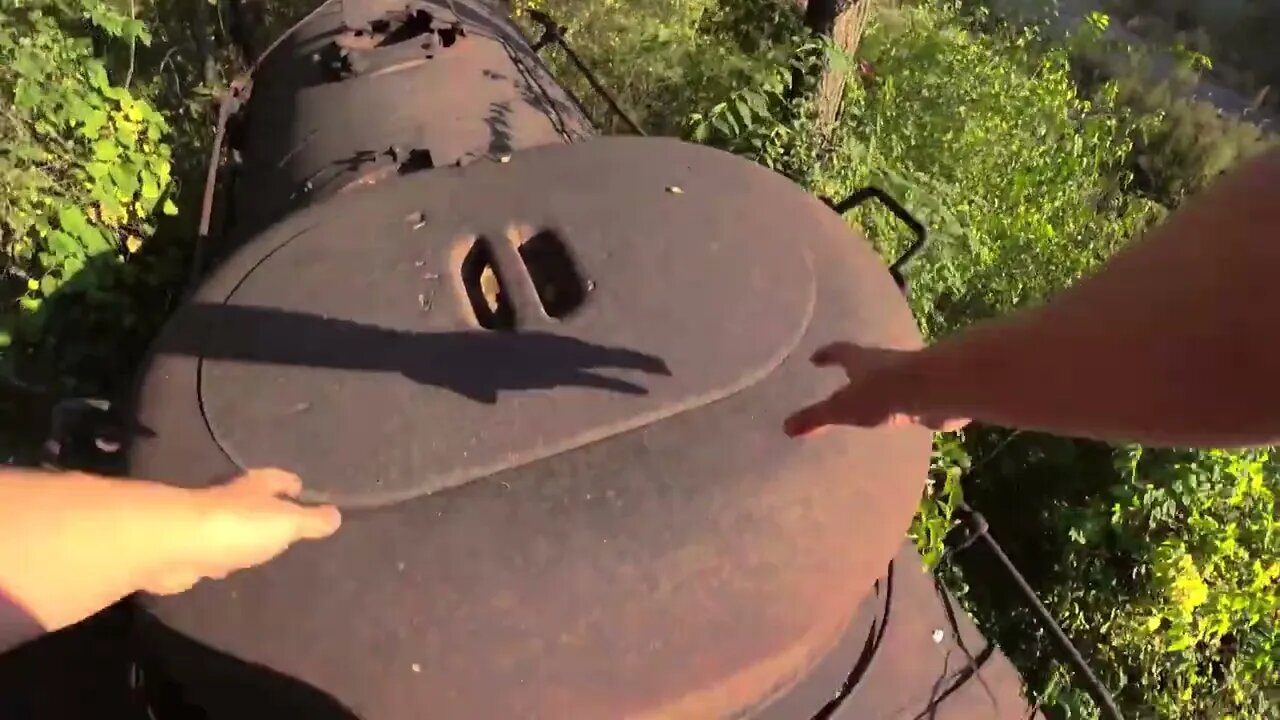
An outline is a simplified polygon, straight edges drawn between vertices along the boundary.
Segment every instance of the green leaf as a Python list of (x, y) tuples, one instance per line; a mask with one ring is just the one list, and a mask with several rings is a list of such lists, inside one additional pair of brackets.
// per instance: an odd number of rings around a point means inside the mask
[(84, 269), (85, 265), (84, 261), (78, 257), (67, 257), (62, 265), (61, 272), (64, 282), (73, 279), (77, 273)]
[(84, 167), (91, 178), (98, 179), (109, 173), (110, 168), (109, 165), (103, 162), (89, 162)]
[(78, 236), (88, 252), (91, 254), (97, 254), (110, 251), (114, 248), (112, 245), (97, 228), (91, 227), (87, 227), (85, 232)]
[(139, 182), (133, 165), (126, 166), (116, 165), (111, 168), (110, 175), (117, 188), (116, 198), (123, 202), (127, 202), (132, 199), (139, 189)]
[(46, 239), (49, 248), (55, 255), (60, 257), (69, 256), (75, 257), (83, 254), (83, 246), (72, 236), (60, 230), (55, 230), (50, 232)]
[[(159, 178), (161, 183), (167, 183), (171, 176), (171, 164), (166, 158), (160, 157), (151, 157), (148, 162), (149, 169)], [(167, 147), (162, 150), (167, 153)]]
[(51, 296), (57, 290), (61, 283), (59, 278), (52, 274), (47, 274), (40, 280), (40, 290), (46, 297)]
[(178, 208), (171, 199), (166, 199), (162, 206), (162, 213), (167, 216), (176, 216), (179, 212)]
[(79, 208), (72, 206), (66, 206), (59, 211), (59, 222), (66, 231), (77, 239), (84, 248), (91, 254), (95, 254), (111, 250), (112, 246), (97, 228), (92, 226)]
[(92, 139), (97, 137), (108, 119), (108, 115), (104, 110), (95, 108), (89, 110), (83, 119), (83, 125), (81, 129), (81, 135), (88, 139)]
[(104, 138), (93, 143), (94, 158), (99, 161), (110, 162), (115, 160), (120, 155), (120, 149), (116, 141), (111, 138)]
[(121, 35), (123, 39), (127, 39), (136, 38), (143, 45), (150, 45), (151, 38), (142, 21), (135, 19), (125, 19), (121, 25)]
[(746, 103), (761, 117), (769, 117), (769, 113), (767, 100), (762, 94), (754, 92), (748, 91), (743, 93), (743, 97)]
[(87, 69), (90, 80), (93, 86), (99, 90), (105, 90), (110, 87), (110, 82), (104, 65), (101, 62), (95, 61), (89, 64)]
[(140, 195), (145, 200), (153, 201), (159, 197), (160, 193), (160, 189), (154, 176), (150, 172), (143, 171)]
[(61, 208), (58, 212), (59, 223), (64, 230), (77, 237), (88, 228), (88, 220), (79, 208), (70, 204)]

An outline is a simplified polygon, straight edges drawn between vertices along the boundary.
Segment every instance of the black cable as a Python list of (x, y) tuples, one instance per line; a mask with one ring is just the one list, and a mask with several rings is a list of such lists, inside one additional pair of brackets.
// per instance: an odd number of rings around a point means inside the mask
[(556, 23), (549, 15), (537, 10), (531, 10), (527, 12), (531, 18), (542, 26), (543, 34), (532, 47), (536, 53), (548, 44), (555, 44), (563, 50), (568, 58), (583, 75), (595, 92), (603, 99), (613, 112), (625, 122), (635, 134), (642, 136), (648, 135), (641, 127), (620, 105), (610, 92), (603, 86), (595, 75), (574, 51), (564, 38), (566, 28)]
[(1123, 720), (1123, 716), (1111, 694), (1048, 610), (1041, 602), (1034, 590), (1017, 569), (999, 544), (989, 533), (989, 525), (984, 517), (965, 503), (961, 503), (958, 509), (962, 522), (967, 521), (970, 525), (969, 534), (956, 549), (962, 549), (980, 540), (997, 560), (1002, 568), (1022, 594), (1043, 628), (1050, 634), (1062, 655), (1075, 672), (1101, 710), (1103, 715), (1111, 720)]

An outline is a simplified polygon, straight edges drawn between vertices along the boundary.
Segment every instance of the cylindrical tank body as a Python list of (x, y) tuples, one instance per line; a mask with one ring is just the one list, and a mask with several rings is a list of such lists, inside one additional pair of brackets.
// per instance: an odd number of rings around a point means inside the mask
[[(922, 429), (851, 430), (797, 443), (782, 435), (786, 413), (833, 390), (843, 379), (811, 368), (809, 354), (834, 338), (895, 349), (921, 342), (907, 307), (880, 259), (833, 211), (786, 179), (733, 155), (668, 139), (594, 138), (576, 102), (555, 83), (500, 8), (476, 0), (328, 2), (262, 65), (235, 136), (241, 157), (228, 224), (238, 247), (171, 320), (155, 346), (137, 397), (138, 423), (155, 431), (130, 448), (131, 473), (201, 487), (248, 467), (276, 465), (302, 474), (311, 500), (341, 504), (345, 527), (332, 539), (299, 545), (274, 562), (175, 597), (148, 599), (137, 637), (151, 697), (198, 706), (209, 718), (417, 719), (422, 718), (806, 718), (825, 712), (881, 647), (893, 583), (884, 570), (899, 551), (927, 471), (930, 434)], [(882, 664), (914, 688), (906, 707), (929, 705), (936, 678), (910, 683), (901, 664)], [(896, 707), (900, 693), (885, 685), (875, 707)]]
[(234, 235), (245, 240), (295, 210), (397, 174), (499, 158), (528, 147), (576, 142), (594, 134), (576, 101), (555, 81), (500, 4), (474, 0), (345, 0), (328, 3), (270, 53), (252, 79), (250, 100), (236, 124), (234, 141), (241, 160), (237, 174), (231, 224)]

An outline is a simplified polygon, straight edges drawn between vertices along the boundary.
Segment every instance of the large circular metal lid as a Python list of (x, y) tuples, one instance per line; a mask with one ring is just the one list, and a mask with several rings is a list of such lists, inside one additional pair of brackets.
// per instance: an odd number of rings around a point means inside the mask
[[(812, 369), (806, 358), (819, 345), (837, 338), (902, 349), (920, 343), (909, 312), (879, 258), (834, 213), (782, 177), (728, 154), (671, 141), (616, 138), (519, 152), (510, 159), (395, 178), (295, 214), (242, 249), (177, 313), (161, 337), (142, 385), (138, 421), (155, 432), (130, 452), (134, 473), (199, 487), (242, 466), (277, 465), (300, 471), (315, 496), (351, 507), (334, 539), (299, 546), (267, 565), (150, 605), (172, 630), (250, 668), (309, 687), (360, 718), (473, 717), (729, 717), (766, 708), (824, 660), (902, 540), (926, 473), (930, 434), (918, 429), (836, 431), (797, 443), (780, 432), (786, 412), (834, 389), (844, 378)], [(161, 641), (174, 675), (212, 706), (229, 700), (206, 664)], [(835, 688), (812, 690), (819, 707)]]
[[(372, 194), (340, 216), (271, 234), (222, 272), (189, 313), (188, 322), (202, 329), (199, 395), (206, 420), (221, 449), (241, 468), (277, 464), (306, 476), (312, 498), (352, 506), (378, 505), (440, 490), (594, 442), (728, 396), (767, 375), (792, 351), (808, 324), (815, 295), (807, 253), (765, 235), (742, 236), (739, 227), (707, 215), (702, 185), (683, 194), (667, 190), (680, 176), (646, 188), (633, 176), (612, 184), (582, 177), (560, 182), (558, 162), (520, 157), (469, 174), (471, 192)], [(567, 164), (574, 153), (549, 156)]]

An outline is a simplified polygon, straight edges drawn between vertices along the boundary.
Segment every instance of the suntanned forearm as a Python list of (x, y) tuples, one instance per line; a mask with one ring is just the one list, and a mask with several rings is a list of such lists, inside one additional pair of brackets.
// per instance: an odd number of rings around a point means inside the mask
[(342, 522), (338, 510), (329, 506), (303, 506), (294, 501), (302, 491), (302, 480), (288, 471), (266, 468), (249, 470), (227, 482), (198, 489), (186, 489), (149, 481), (108, 478), (78, 473), (55, 473), (0, 467), (0, 650), (41, 630), (54, 630), (76, 622), (136, 591), (166, 594), (182, 592), (204, 578), (221, 578), (232, 572), (266, 562), (299, 540), (320, 539), (334, 533)]
[(968, 418), (989, 423), (1070, 435), (1162, 445), (1236, 446), (1280, 442), (1280, 153), (1272, 152), (1227, 175), (1102, 268), (1042, 306), (970, 328), (906, 358), (890, 371), (902, 374), (904, 412)]
[(106, 606), (137, 590), (140, 579), (124, 572), (133, 556), (140, 556), (155, 547), (172, 545), (174, 538), (153, 536), (153, 527), (130, 522), (140, 508), (161, 516), (181, 518), (185, 500), (180, 490), (157, 484), (111, 479), (76, 473), (56, 473), (5, 467), (0, 470), (0, 590), (45, 629), (55, 629), (94, 610)]

